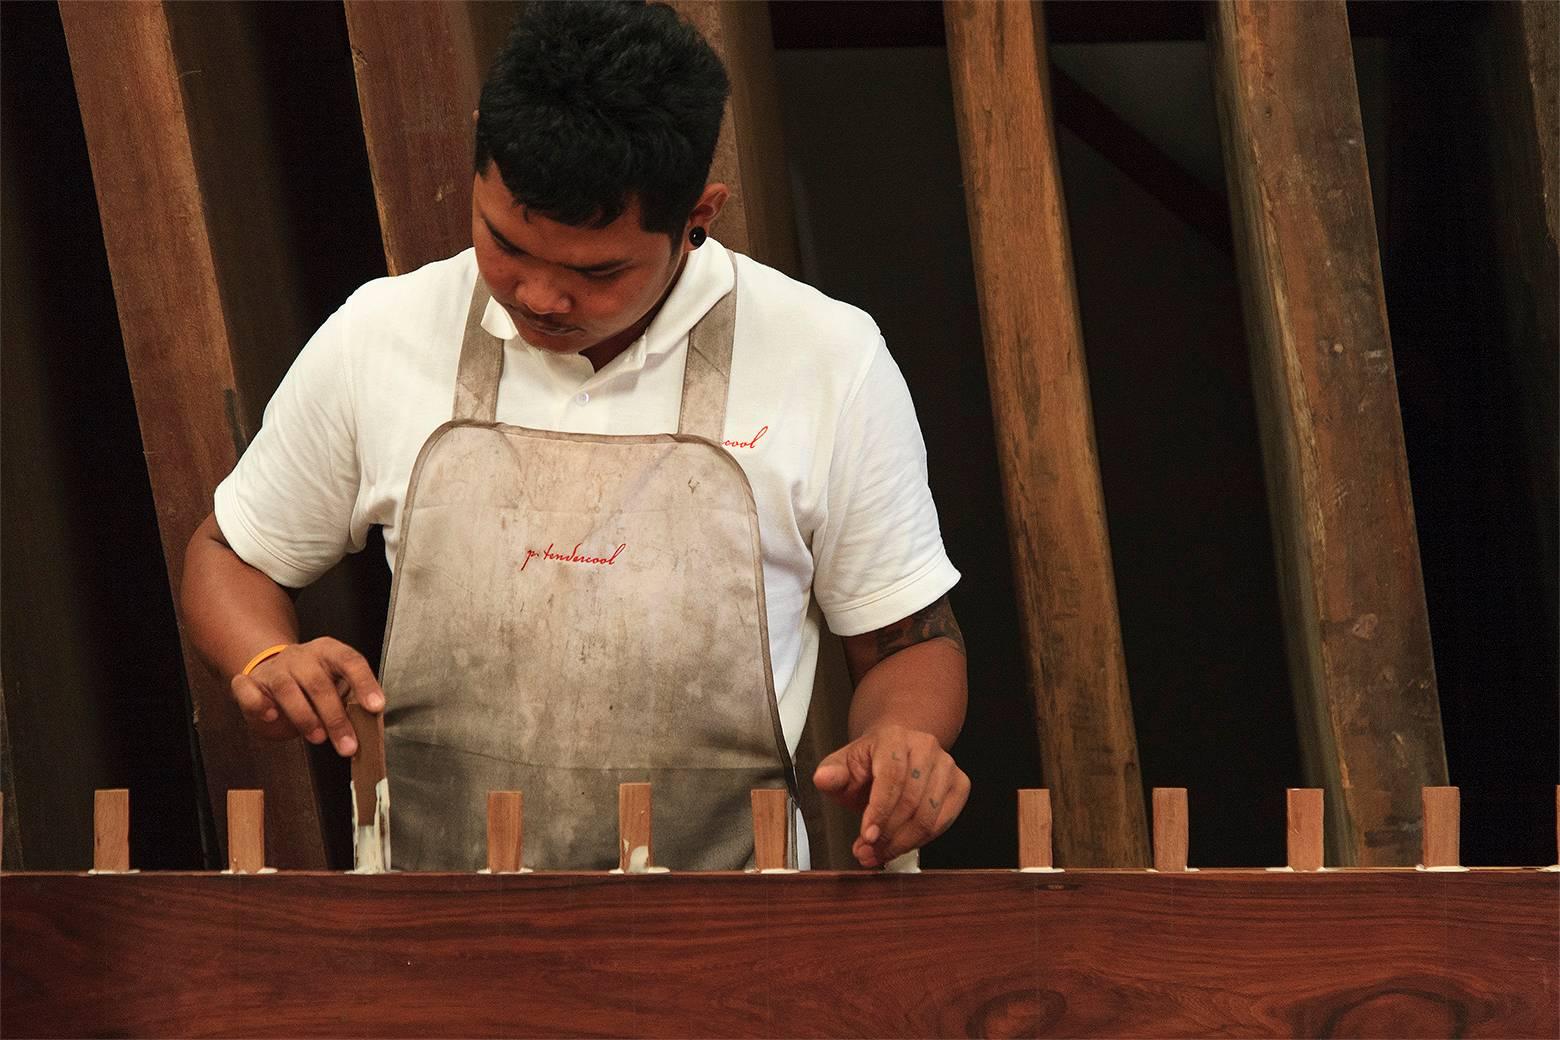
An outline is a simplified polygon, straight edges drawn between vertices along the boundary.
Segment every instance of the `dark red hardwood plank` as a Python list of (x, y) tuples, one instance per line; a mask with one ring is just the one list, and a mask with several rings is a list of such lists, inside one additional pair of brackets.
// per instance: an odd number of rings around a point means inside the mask
[(612, 876), (596, 875), (6, 875), (0, 882), (0, 970), (3, 974), (3, 1028), (7, 1035), (172, 1035), (1115, 1036), (1554, 1036), (1560, 1027), (1557, 993), (1560, 874), (1518, 869), (1429, 874), (1408, 870), (1293, 874), (1256, 871), (1116, 872)]

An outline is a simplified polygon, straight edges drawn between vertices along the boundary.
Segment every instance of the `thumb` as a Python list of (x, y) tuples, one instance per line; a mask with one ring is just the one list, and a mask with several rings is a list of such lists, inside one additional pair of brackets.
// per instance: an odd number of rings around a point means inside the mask
[(871, 768), (870, 757), (864, 744), (858, 740), (839, 749), (822, 760), (813, 775), (814, 786), (822, 793), (850, 807), (859, 808), (865, 804), (865, 796), (871, 780)]
[(837, 751), (820, 762), (813, 775), (814, 785), (821, 791), (832, 793), (841, 790), (850, 782), (850, 772), (841, 751)]

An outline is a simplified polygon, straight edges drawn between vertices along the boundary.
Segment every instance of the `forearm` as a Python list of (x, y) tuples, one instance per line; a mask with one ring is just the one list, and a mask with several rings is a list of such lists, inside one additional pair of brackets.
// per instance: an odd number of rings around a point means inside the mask
[(946, 638), (937, 638), (903, 648), (873, 665), (858, 681), (851, 704), (848, 722), (851, 740), (880, 726), (894, 725), (931, 734), (945, 750), (952, 746), (963, 724), (967, 702), (967, 663), (961, 646)]
[(240, 672), (256, 653), (275, 644), (298, 642), (298, 620), (289, 592), (238, 557), (223, 539), (214, 518), (209, 515), (192, 537), (186, 551), (180, 599), (185, 626), (194, 648), (219, 675), (226, 679)]

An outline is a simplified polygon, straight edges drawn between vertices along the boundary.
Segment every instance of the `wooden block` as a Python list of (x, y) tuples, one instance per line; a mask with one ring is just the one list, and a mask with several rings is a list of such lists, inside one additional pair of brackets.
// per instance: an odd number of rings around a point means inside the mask
[(1019, 868), (1051, 868), (1053, 864), (1052, 831), (1052, 815), (1049, 789), (1019, 789), (1018, 797)]
[(1422, 793), (1423, 807), (1423, 866), (1428, 867), (1460, 867), (1460, 789), (1452, 786), (1425, 786)]
[(652, 866), (651, 784), (642, 782), (619, 784), (620, 870), (626, 872), (642, 872)]
[(116, 789), (100, 789), (95, 792), (94, 821), (94, 870), (100, 872), (127, 872), (130, 868), (129, 845), (129, 789)]
[(1187, 870), (1188, 838), (1187, 792), (1185, 788), (1154, 788), (1153, 793), (1153, 830), (1154, 868), (1161, 872), (1180, 872)]
[(345, 704), (348, 718), (354, 729), (359, 746), (351, 761), (351, 770), (358, 820), (365, 822), (374, 821), (376, 813), (376, 789), (379, 782), (387, 777), (384, 747), (383, 716), (368, 711), (351, 700)]
[(779, 870), (789, 867), (787, 852), (789, 843), (790, 803), (788, 790), (781, 788), (764, 788), (751, 790), (755, 853), (754, 865), (757, 870)]
[(1322, 788), (1287, 789), (1288, 820), (1287, 831), (1288, 866), (1294, 871), (1314, 871), (1322, 869), (1324, 860), (1323, 816), (1324, 812), (1324, 792)]
[(227, 801), (229, 870), (235, 873), (259, 873), (265, 866), (264, 790), (229, 790)]
[(523, 793), (519, 791), (489, 791), (487, 805), (488, 835), (488, 869), (493, 873), (518, 872), (523, 866)]

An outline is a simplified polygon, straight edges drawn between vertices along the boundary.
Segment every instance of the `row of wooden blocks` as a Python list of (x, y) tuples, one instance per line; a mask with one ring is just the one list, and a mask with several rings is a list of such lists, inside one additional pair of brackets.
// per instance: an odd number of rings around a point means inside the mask
[[(1455, 787), (1424, 787), (1423, 792), (1423, 863), (1425, 869), (1460, 870), (1460, 790)], [(1288, 789), (1287, 868), (1298, 872), (1323, 870), (1323, 789)], [(254, 874), (264, 869), (264, 791), (230, 790), (228, 796), (229, 871)], [(1188, 870), (1188, 817), (1186, 788), (1155, 788), (1152, 793), (1154, 871), (1179, 872)], [(126, 788), (95, 791), (94, 870), (100, 873), (129, 872), (129, 792)], [(620, 871), (639, 874), (653, 867), (650, 783), (627, 783), (619, 786)], [(755, 849), (755, 868), (761, 871), (786, 868), (791, 807), (785, 789), (755, 789), (751, 795)], [(520, 871), (523, 861), (523, 793), (516, 791), (493, 791), (488, 796), (488, 870), (497, 873)], [(1023, 789), (1018, 792), (1019, 869), (1053, 870), (1051, 795), (1047, 789)], [(1560, 844), (1560, 786), (1556, 787), (1557, 840)]]

